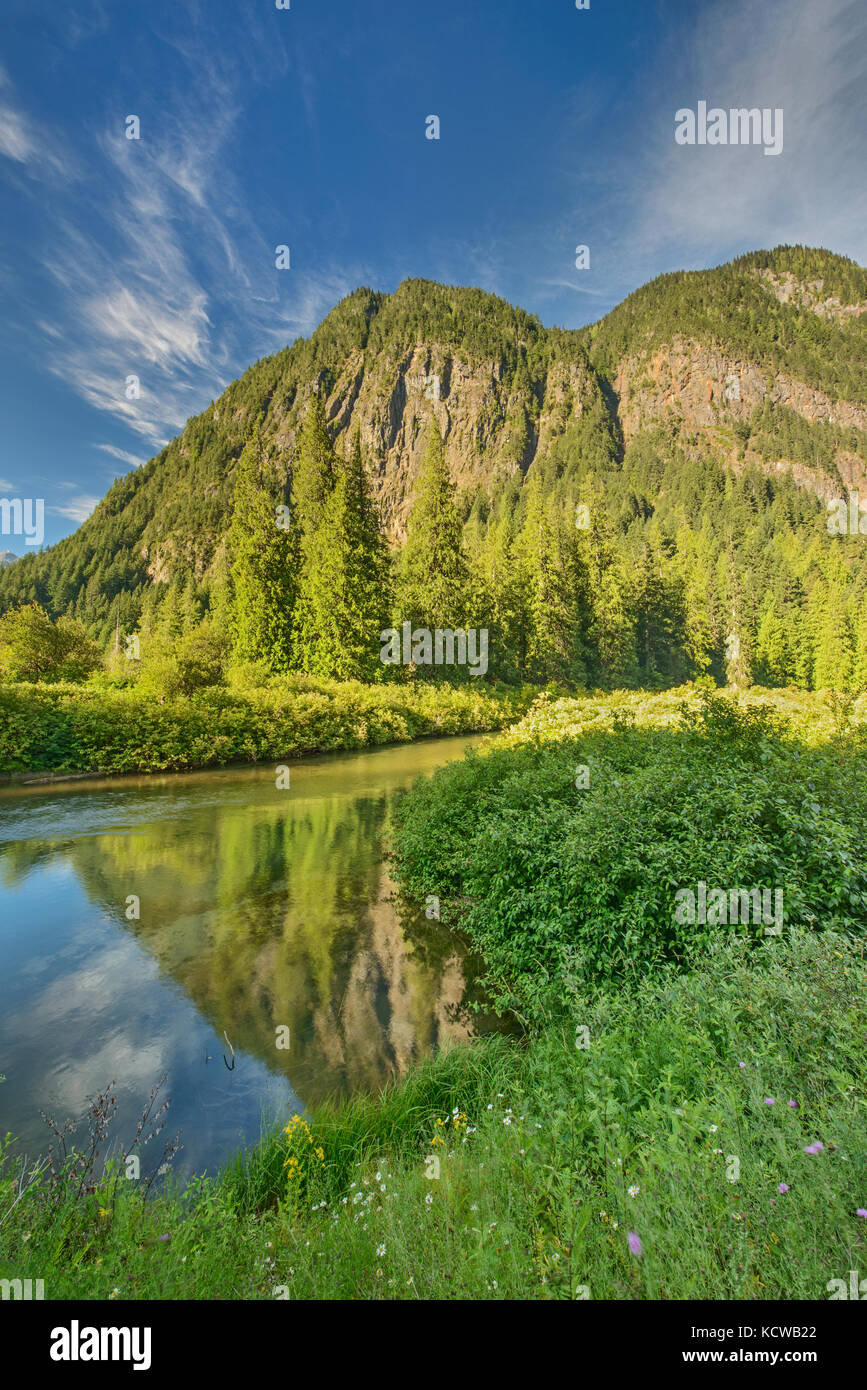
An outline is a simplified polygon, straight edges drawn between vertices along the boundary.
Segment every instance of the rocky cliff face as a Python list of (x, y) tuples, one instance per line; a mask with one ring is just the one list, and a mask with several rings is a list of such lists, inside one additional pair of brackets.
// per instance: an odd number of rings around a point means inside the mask
[[(618, 416), (626, 445), (642, 429), (664, 420), (676, 424), (686, 453), (710, 452), (735, 469), (745, 461), (771, 472), (789, 471), (798, 483), (825, 498), (837, 494), (840, 484), (820, 468), (810, 467), (781, 453), (779, 459), (769, 461), (748, 448), (742, 460), (731, 428), (738, 422), (748, 423), (757, 409), (784, 405), (810, 424), (823, 423), (867, 432), (867, 408), (835, 399), (784, 373), (777, 373), (677, 334), (669, 345), (621, 361), (614, 383), (618, 399)], [(837, 467), (846, 485), (856, 488), (867, 478), (867, 459), (841, 447), (836, 454)]]
[[(371, 359), (360, 351), (342, 365), (326, 401), (326, 413), (336, 435), (349, 437), (358, 427), (366, 457), (371, 461), (372, 485), (392, 540), (403, 539), (432, 418), (443, 435), (448, 462), (458, 490), (474, 495), (480, 488), (491, 492), (518, 472), (525, 473), (537, 456), (545, 454), (553, 439), (580, 421), (586, 405), (600, 397), (599, 384), (589, 367), (556, 360), (539, 380), (518, 389), (505, 379), (502, 364), (493, 360), (473, 363), (441, 343), (415, 344), (400, 355)], [(276, 414), (274, 440), (288, 459), (294, 454), (295, 440), (306, 401), (319, 382), (306, 382), (299, 401)]]

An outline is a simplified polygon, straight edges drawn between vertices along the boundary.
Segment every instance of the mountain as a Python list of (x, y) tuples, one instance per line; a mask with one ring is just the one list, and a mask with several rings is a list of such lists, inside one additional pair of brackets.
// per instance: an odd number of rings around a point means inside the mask
[(339, 303), (312, 334), (251, 367), (149, 463), (118, 481), (75, 535), (0, 572), (0, 610), (35, 598), (54, 614), (73, 613), (105, 640), (118, 615), (129, 626), (154, 586), (193, 586), (206, 601), (209, 585), (224, 566), (237, 460), (253, 430), (286, 479), (287, 494), (299, 425), (311, 394), (321, 392), (338, 447), (358, 428), (371, 484), (393, 546), (403, 541), (431, 418), (439, 425), (464, 516), (484, 524), (490, 508), (521, 506), (524, 479), (538, 473), (546, 492), (570, 499), (590, 472), (599, 480), (621, 532), (656, 522), (673, 534), (675, 498), (681, 520), (694, 527), (729, 477), (765, 477), (767, 484), (750, 483), (759, 512), (778, 498), (788, 518), (808, 518), (822, 530), (818, 499), (840, 496), (864, 483), (867, 465), (867, 271), (825, 250), (781, 247), (744, 256), (713, 270), (664, 275), (638, 290), (599, 322), (581, 330), (545, 329), (537, 318), (479, 290), (408, 279), (391, 296), (361, 288)]
[(0, 551), (0, 570), (12, 564), (20, 558), (15, 553), (10, 550)]

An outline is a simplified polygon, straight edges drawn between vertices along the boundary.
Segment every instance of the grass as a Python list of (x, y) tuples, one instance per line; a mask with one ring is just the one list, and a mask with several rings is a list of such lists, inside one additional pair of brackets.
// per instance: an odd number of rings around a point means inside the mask
[[(33, 1186), (0, 1226), (2, 1277), (44, 1278), (47, 1298), (264, 1298), (470, 1298), (785, 1298), (824, 1298), (828, 1281), (867, 1265), (867, 1222), (855, 1213), (867, 1203), (864, 1054), (867, 1019), (867, 965), (861, 950), (841, 934), (798, 933), (760, 949), (721, 937), (687, 975), (666, 972), (629, 994), (614, 992), (573, 1000), (568, 1016), (520, 1044), (492, 1037), (427, 1061), (404, 1085), (309, 1116), (310, 1138), (274, 1133), (216, 1180), (196, 1180), (182, 1194), (154, 1193), (147, 1202), (124, 1178), (80, 1199), (64, 1181)], [(298, 1154), (303, 1177), (290, 1183), (284, 1163), (290, 1152)], [(642, 1242), (639, 1256), (627, 1244), (630, 1231)]]
[[(484, 946), (495, 990), (527, 1021), (522, 1038), (486, 1037), (430, 1058), (399, 1085), (312, 1113), (266, 1135), (218, 1176), (151, 1188), (83, 1159), (74, 1171), (24, 1173), (6, 1154), (0, 1201), (0, 1277), (44, 1279), (47, 1298), (350, 1299), (822, 1299), (852, 1268), (867, 1273), (867, 974), (863, 908), (865, 781), (859, 708), (791, 694), (733, 702), (681, 694), (542, 702), (488, 754), (448, 766), (406, 795), (398, 823), (395, 867), (412, 893), (439, 892), (445, 912)], [(779, 937), (733, 928), (672, 931), (671, 894), (692, 875), (774, 874), (787, 890), (787, 921)], [(589, 788), (574, 787), (577, 754), (592, 769)]]

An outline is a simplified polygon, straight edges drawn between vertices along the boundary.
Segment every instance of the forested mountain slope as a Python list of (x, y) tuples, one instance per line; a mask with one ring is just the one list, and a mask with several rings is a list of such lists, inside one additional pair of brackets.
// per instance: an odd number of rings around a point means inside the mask
[[(357, 433), (367, 485), (394, 554), (405, 542), (426, 449), (436, 428), (464, 527), (468, 596), (453, 621), (487, 621), (514, 653), (500, 673), (630, 682), (666, 682), (707, 669), (722, 675), (732, 631), (749, 669), (769, 682), (819, 683), (842, 663), (848, 682), (867, 674), (865, 538), (829, 535), (824, 502), (863, 485), (867, 466), (867, 271), (827, 251), (785, 247), (748, 255), (714, 270), (663, 275), (637, 291), (597, 324), (577, 331), (544, 328), (537, 319), (482, 291), (409, 279), (390, 296), (361, 288), (339, 303), (312, 335), (251, 367), (147, 465), (118, 481), (77, 533), (40, 555), (29, 555), (0, 572), (0, 610), (37, 600), (54, 616), (75, 615), (104, 643), (169, 603), (180, 626), (195, 627), (230, 580), (233, 497), (243, 448), (253, 439), (283, 500), (291, 505), (300, 426), (311, 400), (320, 397), (331, 438), (342, 456)], [(533, 624), (548, 631), (560, 658), (532, 660), (516, 593), (528, 585), (538, 598)], [(595, 519), (573, 557), (575, 508)]]

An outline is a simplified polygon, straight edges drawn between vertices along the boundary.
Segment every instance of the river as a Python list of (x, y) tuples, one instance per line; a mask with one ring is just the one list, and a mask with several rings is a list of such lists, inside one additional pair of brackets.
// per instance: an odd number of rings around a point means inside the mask
[(108, 1140), (129, 1145), (153, 1086), (166, 1075), (157, 1103), (170, 1099), (166, 1131), (148, 1147), (144, 1170), (157, 1164), (165, 1136), (179, 1130), (183, 1147), (174, 1164), (183, 1173), (214, 1171), (237, 1149), (259, 1136), (264, 1120), (286, 1117), (328, 1097), (377, 1088), (443, 1043), (495, 1025), (469, 1010), (479, 966), (460, 941), (425, 916), (424, 905), (397, 900), (382, 857), (384, 838), (396, 793), (483, 739), (465, 736), (350, 754), (323, 755), (292, 763), (288, 787), (271, 766), (0, 789), (0, 1075), (0, 1135), (12, 1131), (17, 1153), (44, 1154), (51, 1135), (39, 1112), (75, 1122), (80, 1143), (90, 1100), (114, 1080), (117, 1105)]

